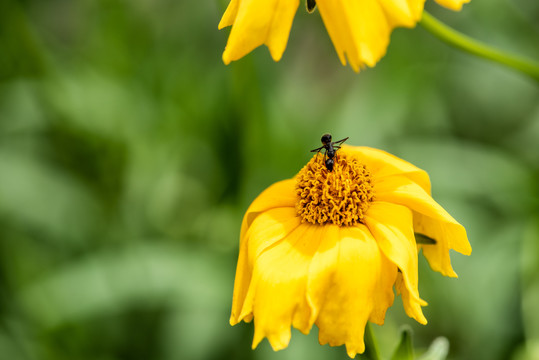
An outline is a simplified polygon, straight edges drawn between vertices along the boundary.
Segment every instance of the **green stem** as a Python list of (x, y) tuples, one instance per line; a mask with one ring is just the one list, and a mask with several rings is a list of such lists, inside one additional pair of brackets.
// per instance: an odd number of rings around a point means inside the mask
[(377, 343), (370, 322), (367, 322), (364, 339), (365, 343), (365, 352), (360, 358), (371, 360), (381, 360), (381, 359)]
[(427, 30), (440, 39), (450, 45), (480, 57), (494, 61), (513, 68), (531, 77), (535, 80), (539, 82), (539, 64), (535, 61), (518, 56), (506, 53), (491, 47), (456, 31), (441, 22), (425, 11), (424, 10), (422, 18), (419, 23)]

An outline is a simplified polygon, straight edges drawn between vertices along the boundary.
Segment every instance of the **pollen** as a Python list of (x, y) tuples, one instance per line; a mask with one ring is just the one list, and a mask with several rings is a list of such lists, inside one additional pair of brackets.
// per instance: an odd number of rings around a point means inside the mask
[(298, 199), (296, 206), (297, 215), (305, 222), (322, 225), (330, 223), (342, 226), (352, 226), (363, 222), (364, 215), (374, 198), (371, 172), (355, 158), (351, 157), (345, 152), (339, 151), (336, 156), (333, 171), (327, 169), (324, 162), (324, 156), (317, 154), (310, 160), (298, 174), (296, 178), (296, 192)]

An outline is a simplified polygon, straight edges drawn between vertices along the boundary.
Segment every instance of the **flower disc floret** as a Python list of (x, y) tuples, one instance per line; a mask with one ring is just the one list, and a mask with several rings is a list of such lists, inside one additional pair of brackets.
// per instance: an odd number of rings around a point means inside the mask
[(346, 153), (339, 153), (336, 159), (333, 171), (329, 171), (324, 165), (324, 156), (315, 155), (299, 173), (296, 178), (296, 192), (298, 199), (296, 206), (298, 216), (305, 222), (322, 225), (330, 223), (341, 226), (350, 226), (362, 223), (365, 214), (374, 198), (371, 172), (355, 158), (349, 158)]

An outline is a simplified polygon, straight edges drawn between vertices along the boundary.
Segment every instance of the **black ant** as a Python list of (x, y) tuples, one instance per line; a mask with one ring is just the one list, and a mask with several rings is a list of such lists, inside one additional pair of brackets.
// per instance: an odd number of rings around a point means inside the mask
[[(311, 150), (311, 152), (317, 152), (319, 153), (322, 149), (326, 150), (324, 154), (325, 161), (325, 165), (328, 170), (331, 171), (333, 170), (334, 162), (334, 158), (337, 150), (341, 147), (340, 145), (346, 141), (350, 137), (347, 137), (338, 141), (332, 142), (332, 138), (331, 134), (324, 134), (321, 138), (322, 146), (316, 149)], [(327, 155), (327, 160), (326, 158)]]

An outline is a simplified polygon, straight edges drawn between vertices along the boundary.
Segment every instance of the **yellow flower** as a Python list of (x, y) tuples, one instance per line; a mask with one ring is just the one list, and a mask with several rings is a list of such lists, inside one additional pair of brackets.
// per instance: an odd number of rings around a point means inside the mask
[[(367, 321), (383, 325), (386, 309), (392, 305), (394, 297), (393, 287), (401, 294), (406, 314), (423, 324), (427, 323), (420, 307), (427, 305), (418, 294), (418, 252), (421, 248), (432, 269), (448, 276), (457, 277), (450, 264), (449, 248), (468, 255), (472, 252), (464, 228), (457, 222), (438, 204), (430, 197), (430, 181), (426, 172), (401, 159), (382, 151), (366, 147), (343, 146), (336, 154), (334, 168), (331, 172), (324, 166), (324, 156), (320, 154), (314, 156), (295, 178), (275, 183), (258, 196), (247, 210), (242, 223), (239, 256), (236, 273), (230, 324), (234, 325), (241, 321), (255, 321), (253, 348), (266, 336), (275, 351), (287, 347), (291, 336), (291, 326), (307, 334), (314, 323), (319, 327), (319, 343), (334, 346), (345, 344), (350, 358), (364, 351), (364, 329)], [(436, 240), (435, 245), (416, 244), (414, 231)]]
[[(316, 0), (316, 4), (341, 61), (346, 66), (346, 58), (356, 72), (366, 65), (373, 67), (386, 52), (391, 32), (395, 27), (413, 27), (420, 20), (425, 0)], [(227, 45), (223, 54), (223, 60), (225, 64), (241, 58), (264, 43), (269, 49), (274, 60), (279, 61), (285, 49), (295, 13), (299, 5), (300, 0), (231, 0), (219, 24), (219, 29), (232, 25)], [(470, 0), (435, 0), (441, 5), (453, 10), (458, 10)]]

